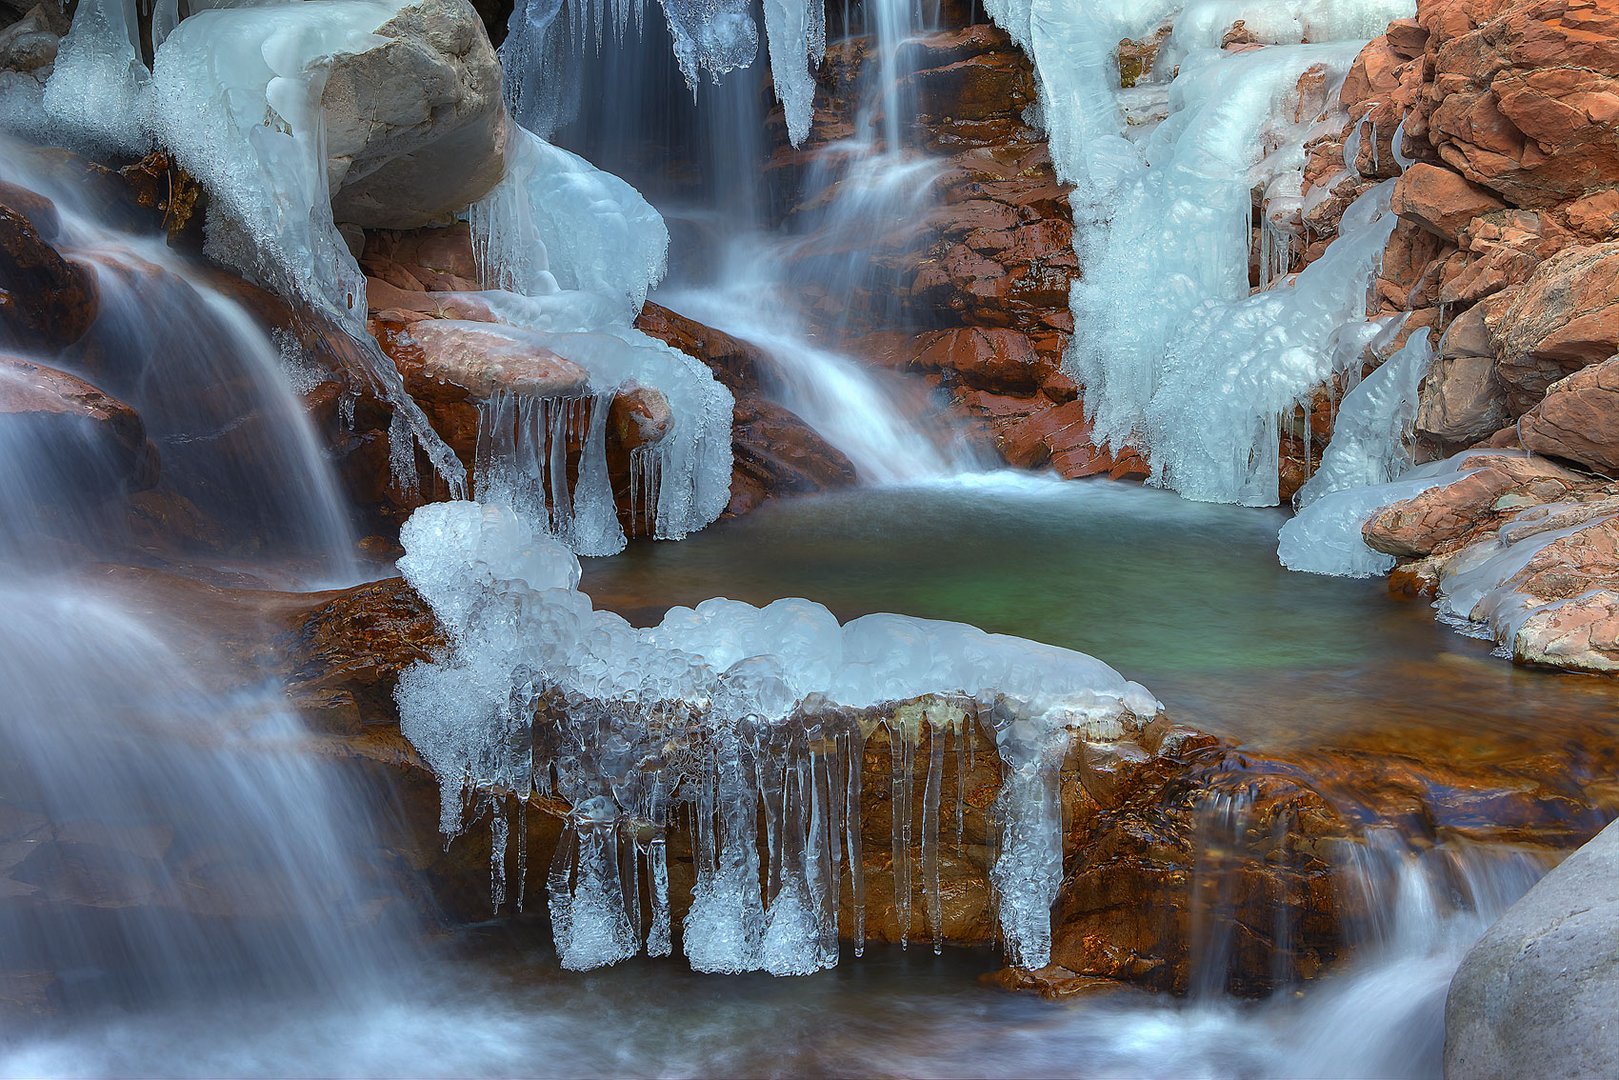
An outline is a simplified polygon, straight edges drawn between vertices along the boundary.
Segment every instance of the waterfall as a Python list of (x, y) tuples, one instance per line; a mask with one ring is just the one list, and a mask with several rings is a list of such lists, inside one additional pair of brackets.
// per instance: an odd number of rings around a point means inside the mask
[[(760, 348), (775, 364), (767, 392), (849, 457), (862, 482), (884, 484), (945, 477), (986, 467), (962, 433), (953, 429), (920, 383), (864, 363), (849, 347), (844, 319), (814, 327), (794, 309), (806, 289), (845, 299), (856, 289), (885, 292), (869, 261), (871, 238), (928, 212), (936, 167), (906, 141), (915, 106), (904, 95), (906, 42), (933, 28), (909, 3), (886, 0), (867, 8), (875, 45), (854, 135), (819, 149), (805, 182), (807, 204), (826, 194), (828, 204), (784, 235), (771, 231), (756, 177), (766, 162), (765, 116), (758, 89), (760, 62), (749, 59), (685, 105), (668, 97), (677, 85), (663, 28), (648, 26), (609, 38), (599, 51), (591, 42), (531, 48), (522, 9), (514, 15), (505, 53), (526, 57), (508, 78), (518, 97), (516, 116), (536, 123), (538, 131), (643, 187), (681, 235), (671, 279), (655, 294), (660, 303)], [(705, 185), (696, 202), (687, 192), (660, 193), (671, 171), (669, 157), (693, 148), (699, 150)], [(582, 86), (590, 88), (565, 107), (556, 96)]]
[[(0, 683), (7, 702), (0, 719), (0, 970), (36, 978), (38, 998), (68, 1026), (116, 1011), (135, 1013), (313, 993), (359, 1003), (409, 954), (410, 923), (389, 905), (364, 795), (309, 749), (307, 733), (275, 683), (216, 643), (180, 600), (196, 584), (171, 584), (161, 567), (208, 556), (279, 582), (352, 581), (359, 573), (347, 509), (280, 352), (239, 305), (208, 285), (204, 274), (152, 239), (122, 233), (94, 217), (69, 188), (27, 173), (28, 153), (8, 144), (0, 176), (50, 193), (61, 215), (61, 249), (96, 275), (100, 314), (84, 339), (61, 356), (15, 361), (0, 376), (9, 396), (48, 395), (61, 384), (86, 397), (96, 388), (71, 380), (67, 370), (121, 395), (155, 445), (155, 476), (126, 478), (121, 446), (96, 427), (113, 421), (63, 413), (59, 400), (0, 417)], [(155, 551), (128, 530), (129, 485), (156, 481), (153, 493), (205, 521), (221, 552)], [(110, 571), (103, 560), (160, 568)]]

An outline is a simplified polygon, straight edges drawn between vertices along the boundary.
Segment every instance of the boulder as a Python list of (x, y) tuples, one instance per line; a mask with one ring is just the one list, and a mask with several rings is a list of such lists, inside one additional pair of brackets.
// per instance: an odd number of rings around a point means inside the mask
[(1565, 860), (1506, 913), (1466, 955), (1451, 982), (1446, 1008), (1445, 1071), (1448, 1076), (1485, 1080), (1530, 1076), (1609, 1077), (1619, 1073), (1619, 951), (1613, 946), (1619, 935), (1619, 824), (1613, 824)]
[(322, 99), (327, 122), (328, 175), (333, 196), (333, 213), (338, 222), (369, 228), (412, 229), (444, 219), (485, 195), (504, 176), (507, 133), (500, 64), (476, 10), (465, 0), (420, 0), (403, 8), (376, 29), (377, 45), (360, 52), (341, 55), (333, 62)]
[(1547, 260), (1501, 309), (1486, 316), (1498, 360), (1498, 375), (1507, 390), (1509, 409), (1515, 417), (1529, 411), (1553, 383), (1580, 368), (1603, 361), (1619, 351), (1619, 242), (1570, 248)]
[(157, 452), (146, 437), (144, 424), (134, 409), (74, 375), (22, 359), (0, 354), (0, 429), (10, 444), (12, 439), (37, 450), (41, 458), (32, 464), (16, 463), (13, 468), (47, 468), (54, 482), (51, 487), (64, 495), (78, 492), (97, 497), (150, 488), (157, 480)]
[(1449, 168), (1417, 161), (1403, 173), (1395, 186), (1392, 205), (1395, 213), (1444, 239), (1455, 242), (1462, 229), (1475, 218), (1494, 210), (1504, 209), (1506, 204), (1487, 190), (1470, 182)]
[(46, 240), (39, 229), (54, 227), (54, 212), (47, 217), (37, 199), (21, 201), (19, 210), (0, 202), (0, 346), (52, 354), (83, 337), (96, 317), (97, 297), (93, 275), (78, 264), (68, 261)]
[(1549, 456), (1573, 461), (1607, 475), (1619, 474), (1619, 356), (1585, 368), (1551, 385), (1542, 401), (1521, 418), (1519, 427), (1520, 437), (1525, 448)]
[(1619, 674), (1619, 592), (1611, 588), (1594, 588), (1568, 600), (1549, 604), (1531, 612), (1518, 627), (1510, 643), (1514, 661), (1521, 664), (1552, 667), (1563, 670), (1606, 675)]
[(1460, 478), (1383, 508), (1366, 521), (1362, 531), (1366, 544), (1375, 550), (1401, 557), (1420, 557), (1456, 547), (1505, 513), (1518, 511), (1533, 504), (1554, 502), (1575, 490), (1588, 479), (1541, 458), (1505, 453), (1471, 458)]

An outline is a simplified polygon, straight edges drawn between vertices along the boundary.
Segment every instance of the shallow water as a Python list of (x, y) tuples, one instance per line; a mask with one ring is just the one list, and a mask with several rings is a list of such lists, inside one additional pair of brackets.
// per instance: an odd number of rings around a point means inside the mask
[(1605, 723), (1619, 704), (1619, 690), (1604, 680), (1526, 671), (1492, 656), (1490, 646), (1436, 624), (1427, 602), (1393, 600), (1383, 582), (1334, 579), (1285, 571), (1274, 553), (1284, 512), (1186, 502), (1166, 492), (1104, 480), (1065, 482), (1030, 474), (992, 473), (918, 485), (862, 489), (768, 504), (745, 519), (724, 523), (679, 544), (638, 544), (614, 559), (586, 562), (583, 589), (635, 621), (654, 622), (666, 607), (720, 595), (762, 604), (784, 596), (810, 596), (846, 619), (879, 610), (954, 620), (1088, 652), (1150, 688), (1176, 718), (1262, 749), (1466, 736), (1454, 752), (1495, 752), (1502, 743), (1543, 740), (1584, 723)]

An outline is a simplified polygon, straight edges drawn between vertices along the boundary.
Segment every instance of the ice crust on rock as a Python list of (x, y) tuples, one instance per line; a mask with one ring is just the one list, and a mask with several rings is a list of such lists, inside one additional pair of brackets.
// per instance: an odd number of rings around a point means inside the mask
[[(555, 352), (587, 369), (592, 390), (588, 400), (518, 398), (500, 394), (481, 404), (476, 481), (480, 500), (510, 504), (584, 555), (610, 555), (626, 543), (607, 473), (606, 420), (615, 393), (628, 386), (652, 387), (670, 404), (672, 427), (661, 438), (630, 452), (633, 524), (646, 535), (677, 540), (713, 522), (728, 504), (732, 469), (731, 428), (734, 398), (703, 363), (632, 327), (648, 291), (664, 272), (669, 233), (657, 212), (628, 184), (521, 128), (515, 130), (505, 179), (468, 213), (485, 292), (468, 297), (498, 322), (475, 326), (479, 332), (504, 336), (515, 346)], [(567, 469), (569, 444), (584, 444), (576, 476)]]
[(1395, 564), (1395, 558), (1366, 546), (1362, 532), (1365, 523), (1383, 508), (1414, 497), (1425, 491), (1455, 482), (1475, 471), (1466, 464), (1472, 456), (1498, 454), (1502, 451), (1466, 451), (1453, 457), (1421, 465), (1386, 483), (1346, 487), (1324, 492), (1304, 507), (1280, 529), (1278, 559), (1288, 569), (1331, 576), (1372, 577), (1387, 573)]
[[(680, 814), (691, 827), (698, 875), (682, 938), (689, 963), (703, 971), (803, 974), (834, 965), (838, 956), (840, 896), (851, 897), (857, 954), (863, 939), (864, 867), (860, 852), (861, 763), (867, 736), (886, 726), (893, 750), (894, 874), (902, 929), (920, 920), (938, 945), (940, 790), (950, 741), (958, 764), (972, 724), (994, 739), (1007, 773), (997, 805), (1003, 836), (993, 872), (1008, 957), (1027, 968), (1049, 963), (1050, 911), (1062, 870), (1057, 773), (1071, 733), (1116, 739), (1128, 718), (1149, 719), (1160, 710), (1151, 694), (1092, 657), (963, 625), (883, 614), (840, 624), (822, 604), (788, 598), (761, 608), (722, 598), (671, 611), (657, 627), (637, 630), (578, 591), (579, 571), (574, 555), (502, 504), (440, 503), (418, 509), (403, 529), (401, 571), (436, 613), (454, 643), (446, 655), (407, 670), (397, 692), (403, 730), (442, 782), (442, 830), (451, 838), (492, 807), (497, 793), (556, 795), (573, 809), (546, 879), (562, 963), (581, 970), (671, 948), (665, 835)], [(914, 753), (924, 743), (930, 748), (921, 821), (911, 819)], [(910, 912), (911, 880), (921, 874), (925, 911)], [(641, 926), (643, 892), (653, 915)]]
[(93, 150), (141, 153), (155, 143), (165, 147), (212, 195), (207, 253), (286, 295), (325, 311), (352, 338), (359, 361), (349, 374), (369, 383), (392, 404), (402, 430), (414, 436), (454, 492), (464, 490), (464, 469), (406, 392), (398, 373), (365, 331), (364, 278), (331, 218), (321, 94), (332, 58), (371, 47), (381, 40), (372, 32), (407, 5), (401, 0), (329, 0), (237, 6), (198, 4), (183, 22), (166, 3), (154, 11), (153, 34), (159, 45), (149, 71), (138, 50), (139, 29), (133, 0), (86, 0), (80, 5), (43, 99), (53, 135)]
[[(1413, 0), (1106, 0), (1077, 5), (1050, 0), (987, 0), (986, 10), (1033, 58), (1052, 157), (1059, 177), (1074, 185), (1075, 248), (1082, 273), (1070, 289), (1077, 328), (1065, 365), (1084, 389), (1097, 443), (1143, 446), (1154, 468), (1152, 481), (1195, 499), (1267, 505), (1278, 501), (1275, 479), (1277, 417), (1359, 356), (1351, 341), (1365, 315), (1365, 296), (1393, 221), (1387, 188), (1365, 196), (1324, 258), (1293, 280), (1284, 273), (1298, 226), (1305, 142), (1317, 131), (1318, 113), (1335, 109), (1336, 91), (1361, 48), (1391, 20), (1413, 14)], [(1175, 28), (1137, 88), (1121, 90), (1116, 56), (1121, 39), (1145, 40), (1166, 24)], [(1254, 192), (1261, 192), (1263, 292), (1249, 296), (1250, 227)], [(1239, 19), (1263, 50), (1220, 51), (1220, 38)], [(1167, 115), (1159, 122), (1140, 104), (1167, 95)], [(1320, 86), (1321, 100), (1300, 98), (1304, 85)]]

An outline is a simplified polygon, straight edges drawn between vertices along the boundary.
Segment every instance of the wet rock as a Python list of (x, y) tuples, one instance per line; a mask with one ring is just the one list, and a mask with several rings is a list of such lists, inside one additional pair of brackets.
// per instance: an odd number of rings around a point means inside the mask
[(779, 378), (775, 362), (759, 348), (649, 301), (636, 321), (637, 328), (704, 362), (722, 384), (732, 391), (736, 401), (733, 413), (733, 464), (732, 497), (726, 513), (731, 516), (747, 513), (769, 499), (784, 494), (804, 494), (852, 486), (857, 479), (852, 463), (797, 415), (768, 399), (765, 386)]
[(1619, 473), (1619, 358), (1612, 359), (1584, 368), (1550, 386), (1544, 398), (1522, 418), (1519, 427), (1520, 437), (1525, 448), (1548, 456), (1569, 460), (1608, 475)]
[(737, 398), (733, 422), (734, 466), (731, 501), (725, 513), (734, 516), (748, 512), (770, 498), (785, 494), (805, 494), (853, 486), (858, 478), (851, 462), (792, 412), (761, 397)]
[(475, 9), (465, 0), (420, 0), (402, 9), (375, 30), (380, 40), (369, 49), (336, 57), (321, 98), (327, 121), (328, 170), (336, 220), (368, 228), (410, 229), (438, 221), (484, 196), (503, 176), (507, 133), (498, 60)]
[(590, 393), (589, 373), (582, 366), (546, 350), (513, 338), (496, 326), (427, 318), (411, 321), (379, 315), (370, 321), (371, 332), (403, 377), (407, 391), (422, 407), (434, 427), (470, 469), (474, 461), (479, 420), (478, 405), (503, 393), (533, 398), (580, 398)]
[(0, 353), (0, 431), (48, 453), (51, 476), (69, 486), (58, 494), (69, 495), (75, 490), (101, 496), (145, 489), (156, 483), (158, 468), (157, 451), (147, 439), (143, 422), (134, 409), (74, 375)]
[(29, 211), (50, 229), (54, 228), (54, 218), (37, 198), (21, 200), (20, 210), (0, 203), (0, 346), (52, 354), (82, 338), (95, 319), (97, 299), (93, 276), (82, 267), (65, 259), (43, 236), (28, 215)]
[(1611, 945), (1619, 931), (1619, 903), (1611, 884), (1619, 875), (1619, 825), (1613, 825), (1570, 856), (1513, 906), (1466, 955), (1451, 983), (1446, 1006), (1445, 1074), (1473, 1078), (1510, 1078), (1554, 1071), (1560, 1075), (1598, 1077), (1619, 1074), (1619, 1030), (1612, 1021), (1619, 1004), (1619, 954)]

